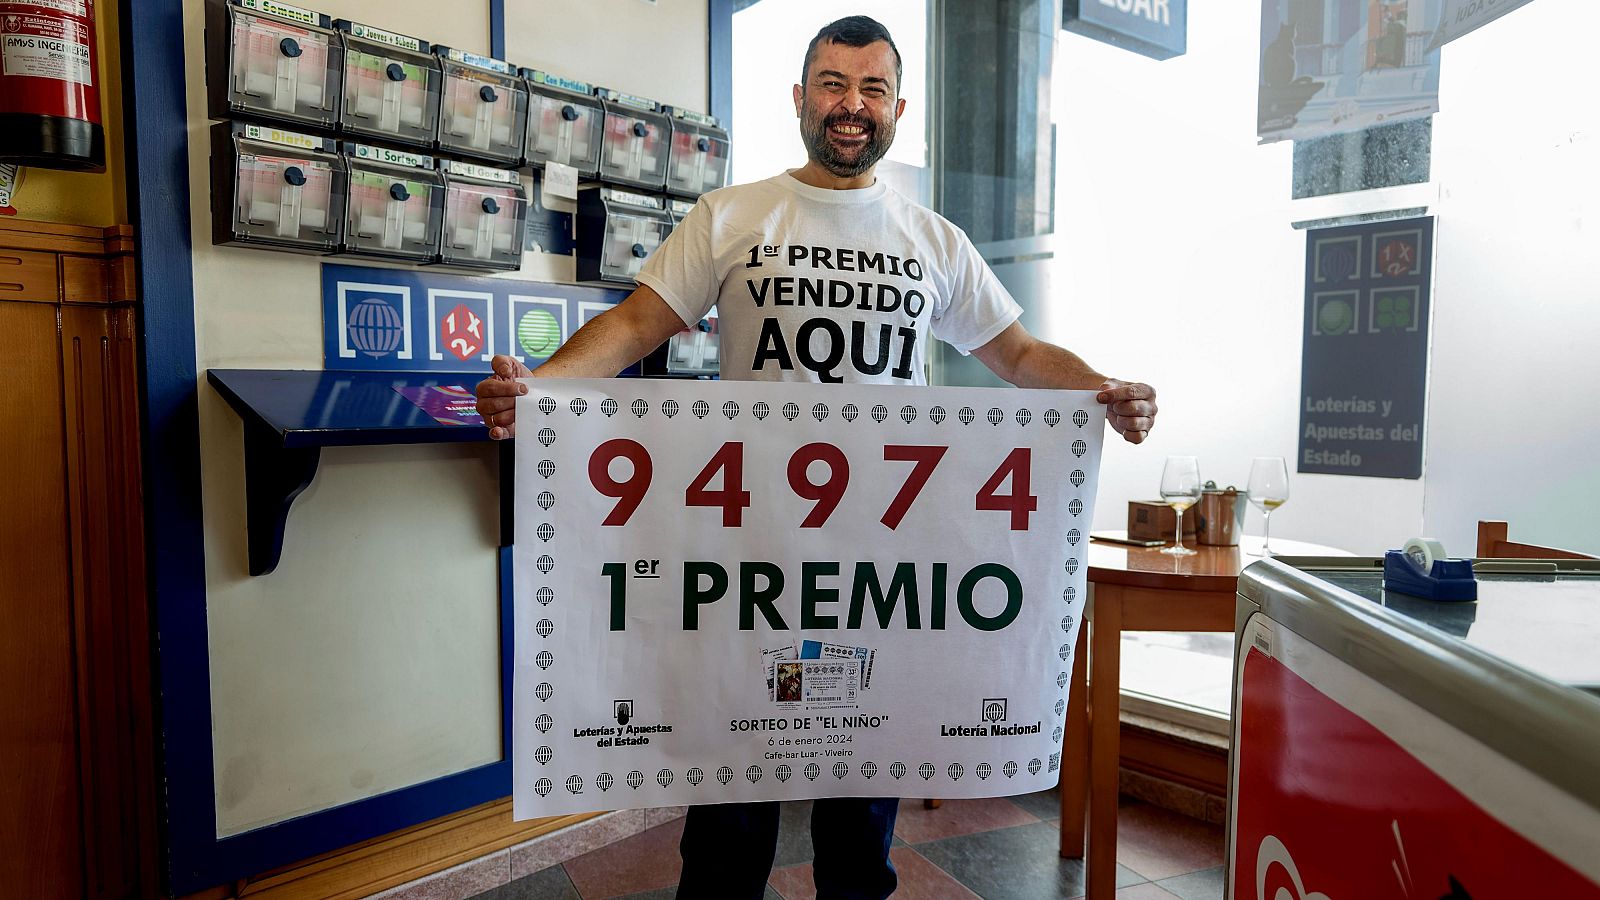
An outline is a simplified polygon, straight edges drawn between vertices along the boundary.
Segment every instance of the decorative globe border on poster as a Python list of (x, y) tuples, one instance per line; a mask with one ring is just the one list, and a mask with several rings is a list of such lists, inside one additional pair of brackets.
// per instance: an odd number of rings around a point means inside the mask
[[(1066, 506), (1075, 524), (1065, 533), (1061, 565), (1070, 582), (1063, 589), (1062, 641), (1049, 660), (1058, 669), (1051, 740), (1055, 752), (1025, 759), (984, 759), (973, 764), (970, 774), (962, 760), (893, 759), (882, 765), (876, 760), (811, 762), (799, 767), (784, 763), (768, 766), (751, 763), (739, 774), (728, 763), (693, 765), (680, 773), (664, 766), (650, 776), (640, 769), (561, 773), (560, 761), (550, 742), (541, 742), (530, 755), (542, 770), (531, 786), (540, 799), (562, 791), (575, 797), (591, 786), (617, 801), (584, 808), (645, 808), (686, 802), (682, 797), (650, 799), (679, 780), (697, 789), (710, 781), (724, 787), (741, 778), (754, 785), (769, 777), (781, 783), (800, 777), (809, 782), (842, 783), (853, 775), (869, 782), (883, 774), (909, 791), (930, 796), (969, 777), (983, 782), (1052, 775), (1060, 770), (1070, 668), (1085, 603), (1088, 518), (1081, 490), (1090, 478), (1080, 467), (1067, 474), (1074, 491)], [(639, 397), (624, 405), (610, 395), (593, 404), (581, 396), (563, 402), (545, 393), (535, 401), (541, 417), (536, 423), (523, 418), (521, 433), (548, 449), (561, 437), (559, 418), (596, 412), (608, 418), (620, 415), (709, 418), (718, 413), (730, 421), (746, 415), (760, 422), (793, 422), (807, 415), (819, 424), (833, 417), (853, 426), (858, 419), (870, 426), (889, 425), (892, 418), (910, 424), (922, 416), (936, 425), (958, 428), (982, 426), (1024, 428), (1038, 419), (1049, 430), (1080, 431), (1093, 422), (1104, 427), (1103, 409), (1090, 414), (1085, 404), (1048, 406), (1038, 417), (1028, 405), (992, 406), (982, 410), (964, 404), (951, 411), (941, 404), (861, 405), (848, 401), (835, 406), (819, 401), (804, 411), (796, 402), (783, 402), (775, 409), (763, 399), (744, 407), (730, 399), (715, 410), (703, 397), (681, 402), (670, 397), (655, 405)], [(543, 579), (532, 589), (539, 616), (532, 629), (543, 642), (551, 638), (557, 629), (550, 610), (562, 601), (547, 579), (558, 563), (552, 546), (558, 534), (553, 512), (558, 498), (549, 490), (540, 490), (536, 502), (543, 515), (531, 530), (542, 549), (533, 565)], [(554, 698), (560, 663), (552, 650), (542, 647), (532, 659), (542, 675), (530, 692), (542, 704)], [(1058, 779), (1048, 783), (1010, 787), (972, 796), (1005, 796), (1046, 789)], [(548, 711), (539, 713), (533, 725), (546, 738), (560, 725)], [(544, 454), (534, 469), (545, 480), (556, 474), (556, 463)], [(1076, 437), (1068, 448), (1078, 460), (1090, 451), (1089, 442)], [(735, 800), (708, 788), (702, 802), (715, 803)], [(683, 389), (692, 396), (695, 383), (683, 382)], [(611, 795), (621, 782), (631, 790)], [(519, 663), (517, 689), (522, 689)]]

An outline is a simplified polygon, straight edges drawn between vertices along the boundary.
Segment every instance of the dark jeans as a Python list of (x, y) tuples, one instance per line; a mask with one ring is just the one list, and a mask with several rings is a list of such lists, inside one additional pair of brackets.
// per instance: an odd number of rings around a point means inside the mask
[[(708, 898), (762, 898), (773, 863), (779, 830), (779, 805), (776, 801), (690, 806), (680, 847), (684, 865), (677, 895), (680, 900)], [(889, 856), (899, 801), (892, 798), (827, 798), (814, 801), (810, 827), (815, 855), (813, 867), (818, 900), (882, 900), (895, 890), (897, 877)]]

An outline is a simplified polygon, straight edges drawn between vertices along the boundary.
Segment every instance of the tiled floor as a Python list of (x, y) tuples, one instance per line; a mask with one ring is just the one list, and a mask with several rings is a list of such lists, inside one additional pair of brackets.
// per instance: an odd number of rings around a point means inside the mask
[[(1058, 858), (1058, 795), (1052, 791), (1013, 798), (946, 801), (939, 810), (925, 810), (920, 800), (902, 801), (892, 858), (901, 882), (894, 896), (908, 900), (957, 900), (981, 897), (990, 900), (1031, 900), (1080, 897), (1084, 889), (1083, 864)], [(1220, 900), (1223, 896), (1223, 829), (1125, 797), (1119, 814), (1118, 900)], [(672, 900), (680, 865), (677, 846), (684, 824), (681, 818), (479, 895), (475, 900)], [(767, 891), (767, 900), (813, 900), (808, 801), (784, 804), (777, 855)]]

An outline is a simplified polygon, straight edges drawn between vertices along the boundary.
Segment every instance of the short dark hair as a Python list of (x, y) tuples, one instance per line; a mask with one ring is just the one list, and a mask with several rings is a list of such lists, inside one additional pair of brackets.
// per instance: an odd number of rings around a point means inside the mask
[(801, 84), (805, 85), (809, 76), (809, 68), (815, 57), (816, 48), (823, 43), (831, 43), (858, 48), (880, 41), (887, 43), (894, 53), (896, 64), (896, 93), (899, 87), (902, 75), (901, 57), (887, 29), (879, 22), (867, 16), (857, 15), (839, 19), (823, 27), (809, 43), (803, 62)]

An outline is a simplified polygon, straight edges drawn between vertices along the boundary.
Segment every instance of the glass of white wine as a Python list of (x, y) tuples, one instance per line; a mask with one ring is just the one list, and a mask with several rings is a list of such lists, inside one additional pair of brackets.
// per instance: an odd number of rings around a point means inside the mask
[(1249, 551), (1250, 555), (1267, 557), (1273, 555), (1269, 547), (1271, 513), (1286, 502), (1289, 497), (1288, 479), (1285, 461), (1282, 457), (1258, 457), (1253, 459), (1247, 486), (1249, 500), (1264, 514), (1264, 529), (1263, 544), (1260, 551)]
[(1160, 491), (1163, 500), (1176, 511), (1176, 523), (1175, 546), (1161, 549), (1161, 553), (1178, 556), (1195, 555), (1197, 551), (1184, 547), (1182, 541), (1183, 526), (1182, 521), (1184, 511), (1199, 501), (1202, 489), (1196, 458), (1191, 456), (1169, 456), (1166, 461), (1162, 477)]

